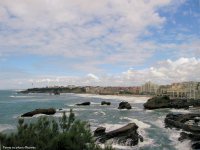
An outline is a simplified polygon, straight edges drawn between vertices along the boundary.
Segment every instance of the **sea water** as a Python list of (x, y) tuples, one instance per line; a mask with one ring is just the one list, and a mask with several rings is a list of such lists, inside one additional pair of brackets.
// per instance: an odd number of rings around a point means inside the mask
[[(169, 109), (147, 110), (143, 109), (143, 105), (149, 97), (120, 96), (79, 94), (71, 94), (51, 95), (43, 93), (29, 94), (19, 94), (15, 91), (0, 91), (0, 132), (10, 132), (15, 131), (18, 119), (22, 114), (35, 109), (40, 108), (50, 108), (52, 107), (57, 109), (57, 113), (52, 116), (58, 118), (62, 116), (62, 112), (65, 111), (68, 113), (71, 108), (72, 108), (77, 118), (89, 122), (91, 126), (91, 130), (95, 130), (98, 126), (102, 126), (106, 127), (106, 131), (110, 131), (116, 129), (125, 125), (128, 123), (132, 122), (136, 123), (139, 127), (138, 131), (141, 136), (145, 139), (136, 146), (131, 147), (119, 145), (114, 141), (109, 141), (116, 149), (135, 150), (139, 149), (144, 150), (186, 150), (190, 149), (190, 141), (179, 142), (178, 138), (181, 131), (175, 129), (171, 129), (165, 128), (164, 119), (167, 113), (172, 112), (176, 112), (187, 113), (194, 110), (173, 109)], [(122, 110), (116, 109), (121, 101), (128, 101), (132, 106), (132, 110)], [(74, 104), (85, 102), (87, 101), (91, 102), (91, 106), (77, 106)], [(101, 106), (101, 100), (112, 102), (110, 106)], [(31, 120), (35, 119), (42, 115), (36, 115), (28, 120)]]

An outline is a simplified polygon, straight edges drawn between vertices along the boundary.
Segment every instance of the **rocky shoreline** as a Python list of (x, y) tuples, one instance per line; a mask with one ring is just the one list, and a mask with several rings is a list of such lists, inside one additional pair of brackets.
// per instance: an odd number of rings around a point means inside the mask
[(144, 104), (144, 108), (147, 109), (156, 109), (165, 108), (169, 108), (182, 109), (180, 108), (188, 109), (190, 107), (200, 107), (200, 99), (192, 100), (194, 99), (171, 99), (167, 96), (164, 96), (160, 97), (155, 97), (151, 98), (145, 103)]
[[(178, 130), (182, 130), (182, 131), (178, 140), (181, 142), (187, 139), (191, 140), (192, 144), (192, 146), (191, 144), (192, 149), (199, 149), (200, 147), (200, 114), (196, 113), (178, 114), (174, 113), (170, 113), (168, 114), (167, 114), (164, 121), (166, 129), (167, 128), (175, 128)], [(133, 146), (137, 145), (139, 142), (143, 142), (144, 139), (143, 139), (142, 135), (139, 135), (138, 130), (139, 126), (133, 122), (132, 122), (128, 124), (127, 124), (120, 128), (107, 132), (106, 133), (106, 128), (101, 126), (97, 128), (94, 132), (94, 136), (96, 140), (96, 142), (101, 143), (105, 143), (110, 139), (115, 139), (119, 145)], [(194, 100), (178, 99), (176, 100), (165, 96), (163, 97), (155, 97), (151, 98), (145, 103), (144, 104), (144, 108), (147, 109), (159, 109), (166, 108), (187, 109), (192, 106), (193, 107), (199, 107), (200, 105), (200, 100)], [(24, 114), (20, 116), (24, 117), (31, 117), (37, 114), (41, 114), (52, 115), (56, 113), (56, 110), (52, 108), (48, 108), (50, 109), (37, 109), (33, 111)], [(118, 109), (128, 109), (126, 110), (132, 109), (132, 108), (131, 104), (125, 101), (123, 101), (119, 103)], [(84, 102), (76, 104), (77, 106), (86, 107), (90, 106), (91, 102), (87, 101), (89, 102)], [(101, 105), (106, 105), (108, 108), (111, 104), (112, 103), (108, 101), (102, 101), (98, 104)]]

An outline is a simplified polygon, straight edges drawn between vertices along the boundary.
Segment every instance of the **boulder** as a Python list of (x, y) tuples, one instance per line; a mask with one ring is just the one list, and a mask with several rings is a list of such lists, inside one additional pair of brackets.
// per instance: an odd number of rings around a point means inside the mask
[(195, 142), (197, 143), (192, 144), (192, 149), (199, 150), (200, 148), (200, 142)]
[(105, 133), (106, 128), (104, 127), (99, 127), (94, 131), (94, 135), (97, 136), (104, 135)]
[(171, 113), (167, 114), (167, 115), (165, 119), (165, 123), (166, 127), (174, 127), (185, 130), (186, 131), (192, 132), (195, 133), (200, 133), (200, 126), (198, 126), (195, 124), (189, 124), (188, 121), (192, 122), (196, 117), (200, 117), (200, 114), (194, 114), (190, 113), (186, 114), (176, 114)]
[(41, 114), (52, 115), (56, 113), (56, 110), (52, 108), (48, 108), (50, 109), (35, 109), (34, 111), (28, 112), (20, 116), (23, 117), (31, 117), (37, 114)]
[(194, 141), (200, 141), (200, 134), (190, 133), (182, 132), (181, 131), (180, 136), (178, 140), (180, 141), (184, 141), (182, 140), (188, 139)]
[(85, 106), (90, 105), (90, 102), (84, 102), (82, 103), (77, 104), (75, 105), (81, 106)]
[(174, 127), (180, 129), (184, 130), (182, 131), (187, 131), (187, 133), (185, 132), (181, 132), (180, 134), (179, 141), (183, 141), (183, 140), (187, 139), (191, 140), (193, 144), (192, 143), (192, 148), (195, 149), (199, 149), (200, 147), (200, 142), (196, 142), (199, 141), (200, 141), (200, 127), (197, 123), (200, 116), (200, 114), (191, 113), (185, 114), (176, 114), (170, 113), (169, 115), (168, 113), (165, 119), (165, 123), (166, 127)]
[(132, 108), (130, 104), (131, 103), (125, 102), (120, 102), (118, 109), (131, 109)]
[(102, 101), (101, 104), (102, 105), (111, 105), (111, 102)]
[(98, 138), (97, 138), (99, 142), (103, 143), (110, 139), (116, 139), (119, 145), (120, 144), (129, 146), (133, 146), (137, 144), (138, 144), (139, 140), (142, 142), (143, 142), (143, 137), (140, 135), (139, 135), (137, 131), (138, 127), (135, 123), (130, 123), (122, 127), (115, 130), (109, 131), (111, 132), (106, 132), (106, 134), (104, 128), (100, 127), (102, 128), (98, 128), (94, 131), (100, 131), (100, 133), (104, 133)]
[(180, 109), (182, 108), (187, 109), (191, 106), (195, 107), (199, 107), (200, 105), (200, 100), (196, 99), (198, 100), (182, 99), (171, 99), (167, 96), (159, 96), (151, 98), (145, 103), (144, 104), (144, 108), (147, 109), (151, 109), (168, 108), (173, 108)]

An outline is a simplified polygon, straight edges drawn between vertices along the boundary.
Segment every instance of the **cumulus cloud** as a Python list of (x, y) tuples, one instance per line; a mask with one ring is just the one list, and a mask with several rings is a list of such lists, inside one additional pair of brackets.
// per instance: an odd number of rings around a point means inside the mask
[(169, 84), (174, 82), (195, 81), (199, 81), (200, 79), (199, 74), (200, 76), (200, 59), (192, 58), (183, 58), (183, 57), (173, 61), (169, 59), (164, 61), (162, 61), (151, 67), (139, 70), (131, 69), (116, 75), (95, 75), (91, 73), (85, 76), (79, 77), (81, 76), (40, 76), (31, 78), (27, 78), (6, 80), (0, 80), (1, 85), (11, 85), (15, 88), (25, 88), (34, 86), (35, 87), (53, 86), (56, 85), (63, 86), (72, 85), (85, 86), (89, 85), (96, 86), (131, 86), (140, 85), (145, 82), (150, 81), (154, 82), (158, 84)]
[(0, 21), (4, 29), (0, 35), (0, 52), (9, 54), (10, 55), (17, 54), (26, 54), (47, 55), (56, 56), (54, 55), (64, 56), (67, 58), (79, 58), (81, 57), (87, 59), (92, 57), (95, 60), (104, 60), (105, 63), (117, 63), (128, 64), (137, 62), (138, 64), (143, 62), (153, 54), (155, 47), (153, 43), (138, 40), (138, 36), (145, 33), (148, 27), (160, 27), (166, 20), (164, 17), (160, 16), (157, 10), (162, 7), (170, 4), (172, 0), (143, 0), (139, 1), (133, 0), (127, 0), (123, 1), (119, 0), (100, 0), (102, 1), (86, 0), (83, 1), (79, 0), (62, 0), (56, 1), (48, 0), (44, 1), (36, 0), (30, 1), (24, 0), (12, 1), (2, 0), (0, 3), (0, 11), (1, 17)]

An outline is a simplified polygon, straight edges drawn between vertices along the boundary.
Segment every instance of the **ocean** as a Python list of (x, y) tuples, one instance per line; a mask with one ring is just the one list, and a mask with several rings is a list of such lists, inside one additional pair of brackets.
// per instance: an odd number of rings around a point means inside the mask
[[(179, 142), (178, 138), (181, 131), (180, 130), (172, 129), (165, 128), (164, 121), (166, 114), (173, 112), (177, 112), (186, 113), (195, 111), (197, 110), (171, 109), (145, 110), (143, 108), (143, 103), (145, 103), (149, 97), (120, 96), (99, 95), (79, 94), (71, 94), (51, 95), (42, 93), (38, 94), (18, 94), (17, 91), (5, 91), (0, 91), (0, 132), (11, 132), (16, 129), (17, 122), (20, 115), (29, 111), (39, 108), (48, 108), (52, 107), (57, 109), (58, 112), (52, 117), (57, 118), (62, 117), (62, 111), (69, 112), (70, 108), (72, 108), (77, 118), (89, 122), (91, 126), (91, 130), (95, 130), (98, 126), (102, 126), (106, 127), (106, 132), (120, 127), (132, 122), (136, 123), (139, 127), (139, 134), (143, 136), (144, 140), (143, 142), (139, 142), (137, 146), (130, 147), (116, 144), (116, 141), (109, 141), (115, 149), (134, 150), (189, 150), (191, 146), (189, 145), (191, 144), (189, 140), (183, 142)], [(121, 101), (128, 101), (132, 106), (132, 110), (122, 110), (116, 109)], [(90, 100), (91, 104), (90, 106), (77, 106), (74, 104), (85, 102)], [(100, 104), (102, 100), (111, 102), (111, 106), (101, 106)], [(26, 120), (31, 121), (42, 115), (37, 115), (31, 118), (27, 118)], [(60, 107), (63, 110), (59, 111)]]

